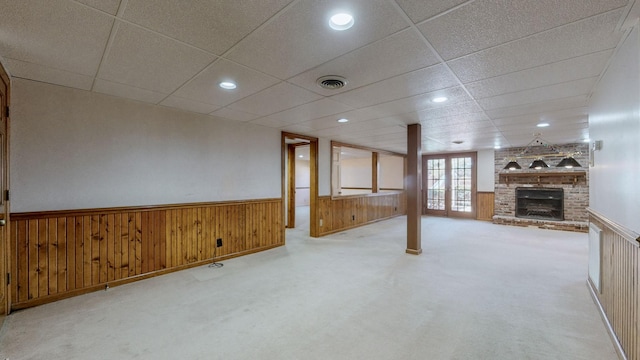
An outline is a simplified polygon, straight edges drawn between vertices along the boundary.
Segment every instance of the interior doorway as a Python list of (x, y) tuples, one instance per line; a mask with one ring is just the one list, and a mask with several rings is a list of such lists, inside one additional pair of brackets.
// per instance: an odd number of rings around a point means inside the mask
[(294, 192), (295, 200), (294, 204), (295, 218), (295, 228), (303, 230), (309, 231), (310, 221), (310, 144), (295, 146), (295, 163), (293, 179), (294, 179)]
[(318, 190), (318, 142), (317, 138), (282, 132), (282, 189), (285, 219), (284, 218), (285, 228), (301, 228), (308, 229), (310, 236), (317, 237), (319, 232), (317, 208)]
[(423, 156), (423, 214), (454, 217), (476, 218), (476, 153), (460, 153), (458, 154), (434, 155)]

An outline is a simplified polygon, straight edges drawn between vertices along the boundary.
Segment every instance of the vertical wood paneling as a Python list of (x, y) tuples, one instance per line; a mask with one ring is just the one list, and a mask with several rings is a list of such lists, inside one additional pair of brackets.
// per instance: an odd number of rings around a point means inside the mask
[(216, 257), (238, 255), (284, 244), (284, 230), (282, 201), (278, 199), (269, 199), (263, 201), (177, 206), (165, 209), (107, 211), (89, 210), (84, 213), (77, 211), (62, 213), (13, 214), (11, 226), (11, 252), (15, 258), (13, 270), (15, 281), (12, 285), (13, 307), (19, 308), (64, 297), (68, 293), (77, 293), (85, 289), (97, 289), (99, 286), (140, 275), (150, 274), (167, 269), (176, 269), (212, 259), (217, 238), (223, 239), (223, 247), (216, 249)]
[(368, 223), (400, 215), (406, 214), (406, 202), (404, 194), (400, 193), (391, 193), (387, 194), (382, 194), (347, 197), (342, 198), (320, 197), (318, 202), (319, 206), (319, 217), (322, 221), (323, 225), (319, 227), (319, 234), (323, 235), (367, 224)]
[(629, 360), (640, 360), (640, 307), (640, 250), (638, 239), (632, 239), (626, 234), (621, 233), (611, 226), (607, 221), (592, 214), (589, 220), (602, 230), (601, 267), (601, 292), (596, 295), (622, 349)]
[(477, 214), (476, 219), (479, 220), (492, 221), (494, 213), (495, 193), (491, 192), (477, 192)]

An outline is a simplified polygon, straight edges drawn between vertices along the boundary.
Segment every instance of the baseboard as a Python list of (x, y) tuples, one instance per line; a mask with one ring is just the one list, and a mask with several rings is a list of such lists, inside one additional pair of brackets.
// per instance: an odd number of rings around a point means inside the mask
[(585, 282), (588, 288), (594, 302), (595, 303), (603, 321), (606, 325), (607, 331), (612, 341), (617, 354), (621, 360), (628, 360), (624, 351), (616, 335), (610, 322), (609, 321), (597, 295), (595, 287), (589, 279)]

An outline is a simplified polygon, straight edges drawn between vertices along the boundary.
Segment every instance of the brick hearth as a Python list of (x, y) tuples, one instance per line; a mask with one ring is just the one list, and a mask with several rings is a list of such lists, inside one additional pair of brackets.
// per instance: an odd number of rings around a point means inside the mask
[[(559, 152), (573, 152), (578, 151), (583, 154), (573, 157), (584, 167), (571, 169), (554, 167), (562, 158), (546, 156), (542, 159), (548, 164), (549, 168), (538, 170), (528, 170), (529, 163), (534, 159), (519, 159), (518, 163), (522, 166), (522, 170), (503, 170), (509, 158), (514, 157), (522, 152), (525, 148), (514, 148), (495, 150), (495, 209), (493, 222), (497, 224), (524, 226), (535, 226), (540, 228), (584, 232), (588, 232), (588, 216), (587, 209), (589, 202), (588, 171), (588, 145), (579, 143), (554, 146)], [(564, 221), (519, 218), (515, 217), (515, 187), (531, 187), (564, 188)], [(554, 153), (549, 147), (539, 146), (533, 146), (525, 155), (532, 155)], [(521, 176), (507, 177), (508, 174), (516, 174)], [(575, 176), (577, 172), (586, 174)], [(550, 176), (537, 176), (546, 174)]]

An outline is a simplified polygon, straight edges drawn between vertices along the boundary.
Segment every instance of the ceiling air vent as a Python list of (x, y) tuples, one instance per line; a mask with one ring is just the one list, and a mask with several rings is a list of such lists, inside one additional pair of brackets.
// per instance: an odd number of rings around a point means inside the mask
[(317, 79), (317, 84), (324, 89), (335, 90), (343, 88), (347, 84), (347, 80), (340, 76), (330, 75), (328, 76), (324, 76)]

